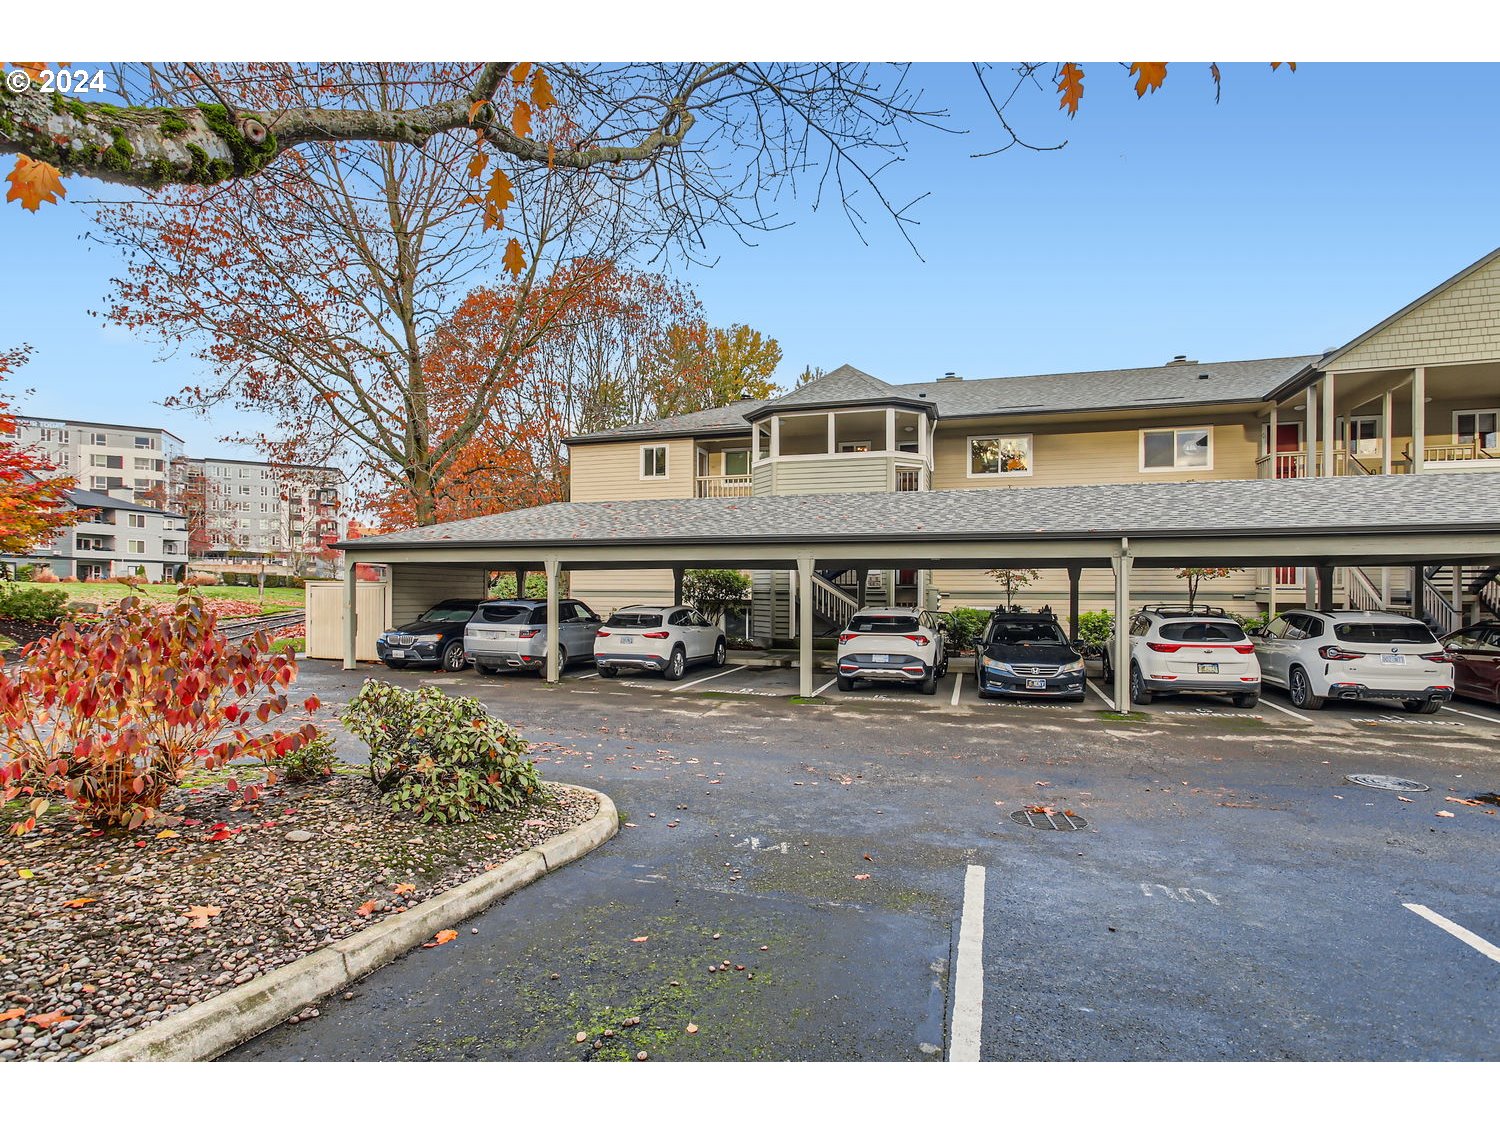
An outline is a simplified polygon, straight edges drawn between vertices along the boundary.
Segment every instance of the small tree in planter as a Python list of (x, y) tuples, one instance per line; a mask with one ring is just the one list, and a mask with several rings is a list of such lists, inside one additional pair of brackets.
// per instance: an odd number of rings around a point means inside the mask
[[(271, 654), (265, 634), (231, 642), (215, 631), (215, 615), (202, 600), (184, 590), (174, 605), (160, 608), (131, 595), (107, 607), (102, 617), (85, 631), (69, 620), (55, 633), (28, 647), (19, 663), (0, 672), (0, 803), (27, 796), (26, 814), (10, 831), (27, 833), (55, 799), (70, 802), (82, 820), (134, 830), (155, 817), (165, 795), (195, 769), (214, 769), (244, 757), (263, 761), (273, 782), (275, 762), (318, 736), (310, 722), (294, 729), (276, 729), (272, 723), (291, 706), (287, 690), (297, 674), (293, 659)], [(318, 708), (318, 699), (309, 695), (303, 705), (309, 714)], [(259, 796), (259, 784), (243, 789), (248, 800)]]
[(750, 580), (743, 572), (731, 569), (690, 569), (683, 573), (683, 600), (712, 620), (717, 621), (726, 611), (742, 604), (750, 597)]
[(1040, 579), (1040, 573), (1037, 569), (1023, 568), (998, 568), (989, 570), (988, 574), (1003, 586), (1005, 593), (1004, 609), (1016, 610), (1015, 599), (1017, 594)]
[(1217, 568), (1179, 568), (1175, 576), (1186, 581), (1188, 593), (1188, 608), (1195, 607), (1200, 582), (1225, 578), (1235, 573), (1242, 572), (1243, 568), (1237, 567), (1221, 567)]

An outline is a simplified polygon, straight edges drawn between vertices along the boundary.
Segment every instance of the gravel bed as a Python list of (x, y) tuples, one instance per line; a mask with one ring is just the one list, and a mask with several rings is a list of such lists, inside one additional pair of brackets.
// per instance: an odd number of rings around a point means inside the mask
[(547, 784), (544, 800), (525, 810), (464, 826), (436, 827), (397, 817), (378, 802), (365, 776), (343, 771), (318, 784), (272, 786), (251, 806), (219, 784), (184, 792), (151, 827), (134, 833), (92, 831), (56, 815), (26, 837), (0, 836), (0, 1018), (0, 1060), (73, 1060), (106, 1046), (178, 1010), (242, 983), (442, 892), (594, 816), (597, 800)]

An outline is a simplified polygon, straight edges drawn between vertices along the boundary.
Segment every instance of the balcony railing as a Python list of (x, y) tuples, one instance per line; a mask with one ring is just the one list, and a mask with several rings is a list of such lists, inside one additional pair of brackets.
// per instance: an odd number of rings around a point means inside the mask
[[(1471, 465), (1476, 468), (1500, 469), (1500, 450), (1488, 449), (1476, 442), (1425, 445), (1424, 465)], [(1256, 460), (1257, 476), (1262, 479), (1304, 477), (1310, 475), (1325, 476), (1322, 452), (1315, 455), (1311, 473), (1308, 464), (1308, 454), (1304, 449), (1264, 455)], [(1333, 476), (1381, 475), (1384, 471), (1380, 453), (1352, 453), (1343, 447), (1333, 450)], [(1391, 474), (1405, 474), (1414, 471), (1412, 448), (1409, 442), (1392, 461)]]
[[(1428, 462), (1458, 462), (1492, 460), (1500, 460), (1500, 450), (1487, 449), (1477, 440), (1466, 443), (1426, 445), (1424, 459)], [(1410, 446), (1403, 452), (1406, 459), (1411, 460)]]
[(738, 497), (749, 496), (751, 492), (751, 477), (747, 474), (700, 476), (696, 478), (696, 494), (697, 498)]

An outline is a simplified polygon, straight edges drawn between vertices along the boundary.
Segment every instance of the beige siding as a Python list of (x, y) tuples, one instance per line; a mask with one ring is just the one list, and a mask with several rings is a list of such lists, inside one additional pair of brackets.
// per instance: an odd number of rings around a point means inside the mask
[(853, 492), (890, 491), (894, 488), (892, 464), (889, 458), (882, 456), (837, 455), (805, 461), (777, 461), (770, 464), (771, 475), (757, 475), (753, 481), (754, 494), (801, 494)]
[(772, 462), (763, 460), (753, 464), (751, 472), (751, 485), (752, 495), (764, 495), (772, 493), (774, 480), (774, 466)]
[[(1153, 421), (1149, 426), (1127, 426), (1122, 422), (1090, 423), (1081, 419), (1065, 427), (1057, 425), (1032, 428), (1012, 418), (998, 423), (968, 420), (940, 422), (935, 444), (934, 489), (965, 489), (995, 487), (1030, 487), (1132, 482), (1254, 478), (1261, 420), (1248, 415), (1214, 424), (1212, 468), (1175, 471), (1140, 471), (1140, 429), (1203, 427), (1209, 423), (1202, 419)], [(1033, 472), (1031, 476), (968, 477), (968, 441), (971, 436), (1028, 433), (1033, 434)]]
[(1333, 372), (1435, 364), (1466, 363), (1500, 358), (1500, 260), (1484, 267), (1400, 318), (1329, 365)]
[[(309, 581), (306, 585), (306, 655), (311, 658), (343, 659), (345, 634), (343, 606), (344, 586), (343, 581)], [(356, 642), (356, 659), (366, 661), (378, 661), (375, 641), (380, 633), (391, 626), (391, 588), (388, 582), (359, 582), (356, 591), (358, 628)]]
[(752, 588), (752, 610), (751, 631), (754, 638), (768, 644), (773, 638), (786, 638), (790, 632), (790, 606), (791, 584), (789, 572), (784, 570), (751, 572)]
[(390, 565), (392, 626), (399, 626), (413, 621), (438, 602), (451, 598), (485, 598), (488, 594), (487, 568), (481, 564), (454, 564), (440, 565), (403, 563)]
[[(695, 442), (688, 438), (653, 442), (613, 442), (575, 446), (570, 449), (571, 500), (579, 502), (630, 499), (691, 498), (695, 493), (696, 465)], [(668, 446), (668, 477), (641, 480), (641, 450), (645, 445), (664, 445)]]
[[(941, 609), (950, 610), (963, 605), (991, 610), (1003, 600), (1003, 587), (984, 571), (939, 570), (932, 572), (932, 582), (941, 593)], [(1250, 614), (1257, 612), (1254, 569), (1220, 579), (1202, 582), (1197, 600), (1202, 604), (1219, 605), (1235, 613)], [(1131, 573), (1131, 604), (1136, 607), (1148, 602), (1186, 602), (1186, 583), (1171, 570), (1134, 567)], [(1068, 574), (1060, 570), (1042, 570), (1040, 580), (1015, 595), (1017, 603), (1030, 609), (1047, 605), (1062, 618), (1066, 617), (1069, 601)], [(1083, 569), (1080, 582), (1080, 610), (1114, 609), (1114, 576), (1110, 568)]]
[(603, 618), (625, 605), (646, 603), (669, 604), (674, 592), (673, 575), (671, 569), (643, 570), (574, 570), (569, 572), (571, 596), (581, 600)]

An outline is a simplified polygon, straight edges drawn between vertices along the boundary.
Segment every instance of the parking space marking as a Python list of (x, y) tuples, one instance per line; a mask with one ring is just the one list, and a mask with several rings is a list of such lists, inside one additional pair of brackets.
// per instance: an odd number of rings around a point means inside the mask
[(1108, 696), (1096, 685), (1092, 681), (1085, 679), (1087, 686), (1105, 703), (1107, 707), (1113, 710), (1115, 705), (1114, 700)]
[(667, 691), (674, 692), (688, 689), (702, 683), (744, 670), (748, 666), (737, 665), (691, 682), (676, 685)]
[(950, 699), (950, 706), (956, 706), (959, 701), (964, 674), (960, 672), (956, 674), (953, 690)]
[(1473, 713), (1449, 706), (1445, 706), (1443, 710), (1468, 717), (1494, 723), (1500, 723), (1500, 718)]
[(581, 680), (594, 678), (599, 676), (599, 672), (595, 671), (590, 673), (584, 674), (575, 678)]
[(1493, 961), (1500, 963), (1500, 948), (1483, 938), (1421, 904), (1411, 903), (1402, 903), (1404, 907), (1442, 929)]
[(836, 682), (836, 677), (829, 680), (813, 691), (812, 696), (815, 697), (820, 695)]
[(967, 867), (955, 970), (953, 1015), (949, 1039), (948, 1061), (979, 1061), (983, 1002), (983, 954), (985, 887), (985, 867), (971, 864)]
[(1263, 705), (1269, 707), (1300, 721), (1310, 724), (1315, 724), (1313, 719), (1309, 717), (1270, 701), (1262, 694), (1259, 702)]

